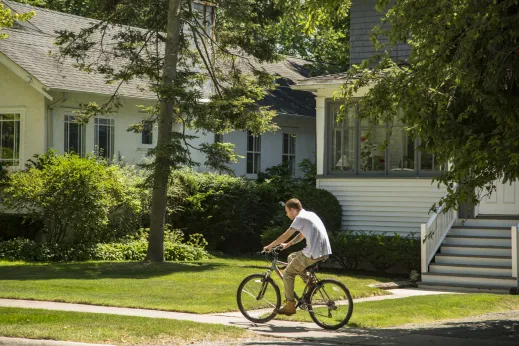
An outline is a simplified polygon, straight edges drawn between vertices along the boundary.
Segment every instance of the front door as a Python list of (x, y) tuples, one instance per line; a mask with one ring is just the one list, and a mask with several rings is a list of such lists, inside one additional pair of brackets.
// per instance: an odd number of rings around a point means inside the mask
[(500, 183), (496, 183), (496, 190), (489, 196), (484, 198), (479, 205), (479, 214), (519, 215), (519, 182), (512, 183), (508, 183), (504, 184)]

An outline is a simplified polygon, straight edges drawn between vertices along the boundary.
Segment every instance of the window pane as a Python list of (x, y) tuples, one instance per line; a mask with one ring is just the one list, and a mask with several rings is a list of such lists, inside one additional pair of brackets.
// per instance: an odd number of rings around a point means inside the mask
[(20, 130), (20, 114), (0, 114), (0, 163), (5, 166), (19, 165)]
[(261, 159), (260, 155), (261, 155), (260, 153), (256, 153), (255, 155), (254, 153), (254, 173), (256, 174), (260, 172), (260, 159)]
[(290, 134), (290, 154), (295, 155), (296, 141), (296, 136), (292, 134), (291, 136)]
[(283, 148), (282, 153), (284, 154), (288, 154), (289, 152), (289, 135), (287, 134), (283, 134)]
[(338, 117), (337, 113), (339, 110), (339, 105), (330, 104), (330, 109), (332, 116), (332, 148), (331, 171), (355, 171), (355, 140), (356, 136), (355, 125), (355, 120), (353, 110), (350, 110), (344, 119), (338, 122)]
[(252, 153), (248, 153), (247, 156), (247, 173), (250, 174), (254, 173), (253, 169), (254, 169), (253, 155)]
[(361, 123), (360, 140), (360, 171), (385, 171), (385, 151), (382, 147), (386, 137), (386, 125), (376, 125), (370, 130), (369, 125)]
[(95, 120), (96, 126), (95, 124), (94, 144), (97, 151), (97, 155), (110, 159), (113, 157), (114, 151), (114, 123), (113, 119), (104, 119), (96, 118)]
[(255, 142), (254, 151), (257, 152), (261, 152), (261, 136), (256, 136), (255, 138)]
[(415, 172), (415, 167), (414, 159), (415, 155), (415, 143), (413, 139), (408, 136), (405, 130), (400, 127), (394, 127), (393, 129), (392, 136), (390, 137), (388, 146), (390, 155), (390, 168), (391, 172), (404, 172), (406, 171)]
[(254, 145), (254, 137), (253, 137), (251, 132), (249, 130), (248, 134), (248, 138), (247, 151), (253, 151)]
[(223, 141), (223, 135), (221, 134), (215, 134), (215, 137), (214, 142), (217, 143), (222, 143)]
[(151, 123), (147, 122), (143, 122), (143, 126), (144, 128), (141, 137), (141, 143), (144, 144), (151, 145), (153, 142), (153, 126)]

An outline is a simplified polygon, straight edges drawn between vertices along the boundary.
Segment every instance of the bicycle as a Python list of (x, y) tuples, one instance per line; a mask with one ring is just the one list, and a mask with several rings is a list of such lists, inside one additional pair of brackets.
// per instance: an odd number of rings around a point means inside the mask
[[(306, 283), (302, 296), (295, 295), (297, 303), (296, 308), (307, 310), (312, 320), (322, 328), (334, 330), (343, 327), (349, 320), (353, 311), (353, 301), (350, 293), (346, 286), (340, 282), (332, 279), (319, 280), (315, 273), (319, 264), (317, 263), (305, 269), (309, 272), (311, 278), (316, 284), (312, 292), (308, 292), (310, 284)], [(277, 259), (283, 247), (278, 246), (271, 249), (272, 260), (268, 260), (268, 253), (263, 252), (271, 265), (264, 273), (248, 275), (240, 284), (237, 293), (237, 301), (240, 312), (249, 320), (256, 323), (264, 323), (270, 321), (277, 315), (276, 310), (280, 308), (281, 302), (280, 289), (271, 277), (273, 271), (283, 280), (283, 276), (278, 265), (289, 265)]]

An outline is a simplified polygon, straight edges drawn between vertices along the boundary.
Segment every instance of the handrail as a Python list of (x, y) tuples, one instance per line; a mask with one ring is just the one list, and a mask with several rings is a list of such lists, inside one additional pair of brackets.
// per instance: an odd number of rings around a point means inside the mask
[(421, 273), (427, 273), (429, 265), (437, 251), (441, 245), (448, 232), (454, 224), (458, 218), (458, 211), (452, 208), (446, 212), (443, 212), (444, 206), (442, 205), (431, 217), (426, 224), (421, 224)]
[(519, 225), (516, 225), (511, 227), (511, 238), (512, 244), (511, 242), (512, 250), (512, 277), (516, 277), (516, 286), (519, 290), (519, 279), (518, 275), (519, 265), (519, 235), (518, 233)]

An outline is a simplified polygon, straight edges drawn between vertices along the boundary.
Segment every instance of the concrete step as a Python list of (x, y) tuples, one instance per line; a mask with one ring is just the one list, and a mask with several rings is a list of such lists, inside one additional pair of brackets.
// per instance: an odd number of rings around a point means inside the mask
[(512, 219), (499, 219), (497, 218), (495, 219), (479, 218), (477, 219), (459, 219), (457, 222), (457, 226), (465, 226), (488, 227), (508, 227), (515, 226), (519, 224), (519, 219), (516, 218)]
[(434, 273), (460, 274), (473, 275), (498, 276), (506, 276), (512, 277), (512, 266), (486, 266), (476, 265), (462, 264), (434, 263), (429, 265), (429, 272)]
[(453, 245), (462, 245), (485, 246), (511, 246), (511, 234), (508, 238), (496, 237), (487, 237), (479, 236), (481, 237), (461, 236), (448, 235), (445, 238), (442, 244)]
[(459, 285), (449, 284), (431, 283), (427, 283), (419, 282), (418, 287), (423, 289), (440, 290), (452, 291), (459, 292), (482, 293), (506, 294), (510, 294), (509, 289), (505, 289), (501, 287), (492, 287), (488, 286), (484, 288), (482, 288), (478, 285), (463, 284)]
[(468, 255), (446, 254), (437, 254), (434, 259), (434, 263), (439, 264), (462, 264), (469, 265), (490, 266), (501, 267), (506, 266), (510, 266), (512, 260), (511, 256), (496, 256), (474, 255)]
[(497, 287), (504, 289), (509, 289), (517, 286), (517, 279), (513, 277), (503, 276), (472, 275), (460, 274), (434, 273), (422, 273), (422, 282), (426, 284), (430, 283), (456, 285), (459, 286), (468, 285), (477, 286), (482, 288)]
[(471, 226), (473, 227), (465, 226), (456, 226), (452, 227), (448, 234), (450, 236), (465, 236), (478, 237), (482, 236), (484, 237), (488, 237), (511, 238), (511, 227), (481, 227)]
[(440, 254), (451, 254), (470, 255), (507, 256), (511, 256), (511, 246), (482, 246), (460, 245), (442, 245), (440, 249)]

